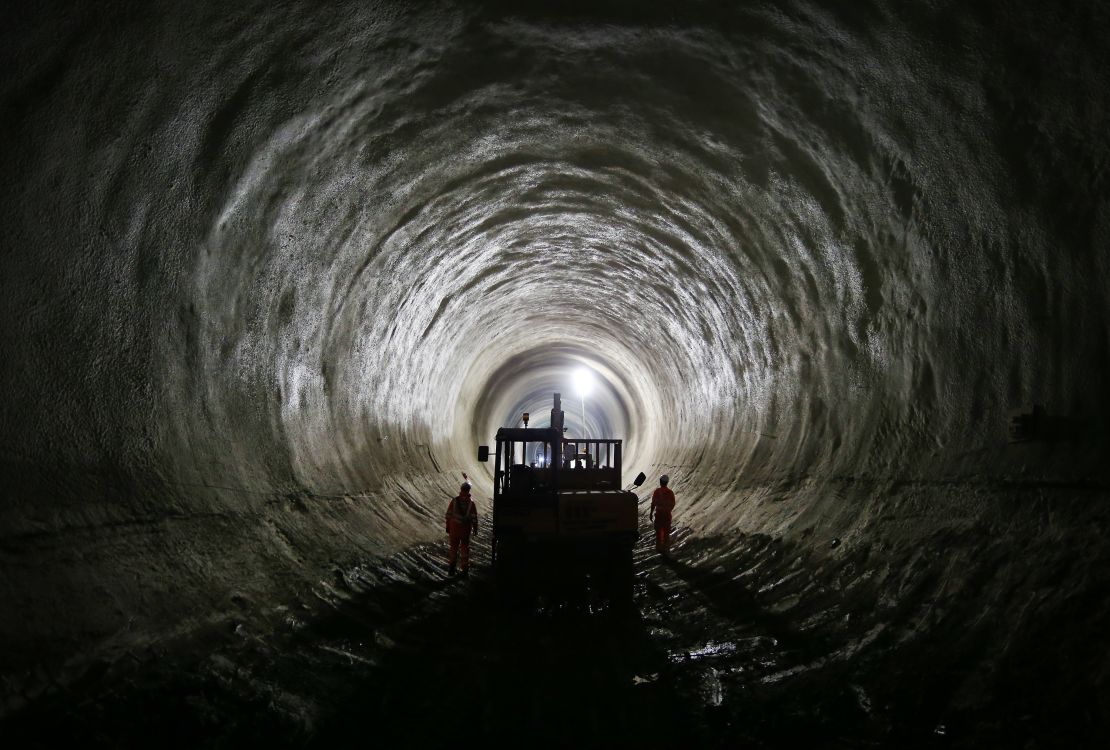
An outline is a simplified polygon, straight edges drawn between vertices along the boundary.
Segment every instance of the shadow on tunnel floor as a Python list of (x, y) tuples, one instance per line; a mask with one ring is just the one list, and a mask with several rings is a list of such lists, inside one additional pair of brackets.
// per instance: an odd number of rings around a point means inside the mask
[(320, 747), (351, 742), (372, 727), (375, 738), (387, 744), (420, 745), (490, 742), (513, 745), (591, 747), (619, 742), (644, 746), (684, 746), (691, 739), (686, 705), (648, 676), (665, 667), (665, 657), (654, 646), (635, 608), (614, 603), (614, 592), (584, 573), (556, 579), (548, 575), (506, 595), (491, 577), (481, 576), (455, 584), (466, 591), (449, 601), (441, 610), (406, 629), (372, 675), (356, 687), (312, 741)]
[(633, 576), (627, 578), (553, 559), (518, 572), (508, 587), (488, 568), (488, 549), (479, 549), (472, 577), (447, 578), (441, 546), (415, 549), (382, 565), (388, 568), (372, 588), (347, 585), (347, 594), (319, 609), (287, 612), (281, 628), (246, 618), (232, 629), (203, 635), (191, 648), (137, 667), (116, 680), (100, 679), (39, 702), (1, 727), (8, 747), (51, 747), (68, 744), (96, 747), (280, 747), (419, 746), (491, 743), (548, 747), (623, 745), (646, 747), (1091, 747), (1101, 718), (1029, 712), (1049, 661), (1009, 669), (1010, 692), (984, 684), (993, 701), (954, 711), (953, 696), (979, 678), (968, 655), (989, 645), (954, 632), (972, 616), (963, 612), (914, 640), (909, 636), (938, 580), (925, 569), (900, 606), (882, 612), (883, 585), (873, 585), (866, 548), (834, 560), (813, 558), (782, 541), (754, 534), (722, 556), (723, 540), (684, 539), (667, 558), (640, 544)]

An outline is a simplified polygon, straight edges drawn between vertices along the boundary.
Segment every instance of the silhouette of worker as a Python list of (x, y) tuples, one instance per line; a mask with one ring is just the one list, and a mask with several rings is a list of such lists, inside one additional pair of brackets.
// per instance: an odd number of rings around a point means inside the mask
[(676, 503), (674, 492), (668, 487), (669, 481), (669, 475), (662, 475), (659, 481), (661, 486), (653, 492), (649, 517), (653, 521), (656, 537), (656, 550), (661, 553), (665, 553), (669, 549), (672, 517), (672, 513)]
[(477, 508), (471, 497), (471, 484), (467, 481), (461, 485), (459, 495), (452, 499), (446, 514), (446, 529), (449, 536), (450, 546), (448, 560), (448, 573), (453, 576), (456, 571), (456, 565), (461, 554), (461, 571), (463, 576), (468, 576), (469, 566), (470, 539), (472, 534), (477, 534), (478, 526)]

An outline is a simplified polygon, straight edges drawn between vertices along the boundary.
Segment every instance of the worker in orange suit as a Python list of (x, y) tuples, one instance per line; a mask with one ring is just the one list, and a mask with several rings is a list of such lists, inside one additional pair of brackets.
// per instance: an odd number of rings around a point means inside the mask
[(456, 571), (456, 564), (461, 552), (461, 571), (463, 576), (467, 576), (469, 567), (469, 549), (471, 534), (477, 535), (478, 521), (476, 506), (470, 495), (471, 486), (468, 480), (461, 485), (459, 495), (452, 499), (446, 514), (446, 529), (449, 536), (450, 546), (448, 561), (449, 566), (448, 573), (453, 576)]
[(661, 486), (653, 492), (649, 517), (653, 522), (656, 535), (656, 550), (661, 553), (666, 552), (669, 547), (672, 516), (672, 512), (676, 503), (674, 492), (668, 487), (669, 481), (669, 475), (662, 475), (659, 481)]

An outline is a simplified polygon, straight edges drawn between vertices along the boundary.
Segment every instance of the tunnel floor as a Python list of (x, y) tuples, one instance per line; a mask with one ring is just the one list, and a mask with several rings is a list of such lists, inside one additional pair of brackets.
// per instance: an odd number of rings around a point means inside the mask
[(1085, 746), (1095, 731), (1090, 713), (1069, 694), (1047, 704), (1038, 689), (1049, 666), (1033, 664), (1003, 675), (1008, 688), (981, 687), (976, 665), (946, 646), (943, 627), (907, 647), (909, 625), (896, 628), (897, 616), (878, 617), (877, 591), (857, 582), (839, 590), (831, 584), (857, 567), (862, 558), (849, 556), (824, 567), (769, 537), (749, 534), (722, 556), (723, 540), (695, 538), (680, 528), (669, 558), (653, 552), (646, 527), (636, 552), (631, 591), (564, 564), (534, 574), (530, 587), (507, 598), (491, 575), (488, 546), (478, 545), (470, 578), (446, 577), (443, 545), (421, 546), (388, 561), (389, 585), (360, 591), (357, 574), (336, 570), (332, 598), (258, 615), (243, 601), (243, 614), (192, 639), (187, 647), (162, 644), (97, 665), (81, 683), (39, 701), (9, 721), (4, 733), (22, 747), (47, 747), (69, 742), (101, 747), (136, 746), (423, 746), (494, 741), (544, 746), (600, 746), (620, 742), (645, 747), (1018, 747)]

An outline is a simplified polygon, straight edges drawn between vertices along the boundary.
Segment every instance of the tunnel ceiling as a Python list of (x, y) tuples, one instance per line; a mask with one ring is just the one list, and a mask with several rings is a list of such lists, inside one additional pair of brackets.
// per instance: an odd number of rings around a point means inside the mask
[[(913, 471), (923, 449), (939, 456), (998, 444), (1008, 409), (1038, 400), (1060, 412), (1105, 406), (1066, 362), (1045, 361), (1052, 320), (1065, 321), (1102, 365), (1107, 337), (1094, 329), (1106, 308), (1090, 294), (1106, 280), (1104, 263), (1088, 256), (1106, 236), (1105, 206), (1090, 190), (1103, 182), (1104, 141), (1081, 137), (1105, 124), (1104, 97), (1060, 96), (1060, 88), (1094, 94), (1107, 69), (1074, 17), (1003, 7), (899, 13), (868, 3), (846, 13), (800, 3), (683, 11), (666, 4), (551, 16), (498, 5), (257, 6), (237, 13), (128, 9), (33, 19), (6, 89), (14, 148), (8, 204), (17, 246), (37, 249), (9, 259), (8, 338), (30, 367), (7, 376), (11, 393), (38, 391), (36, 369), (57, 370), (56, 344), (91, 365), (54, 373), (82, 448), (99, 457), (122, 450), (183, 463), (177, 471), (231, 473), (239, 481), (356, 488), (367, 478), (347, 464), (376, 452), (383, 438), (433, 445), (459, 463), (542, 384), (557, 387), (556, 369), (587, 360), (608, 374), (610, 406), (596, 405), (598, 424), (623, 427), (641, 463), (660, 458), (658, 436), (666, 431), (671, 464), (709, 447), (755, 473)], [(228, 441), (264, 446), (265, 465), (246, 468), (225, 450)], [(16, 425), (26, 425), (43, 406), (34, 398), (7, 407)], [(1034, 33), (1047, 21), (1065, 35), (1048, 49)], [(40, 454), (54, 428), (21, 450)]]
[[(180, 515), (260, 504), (247, 493), (370, 494), (412, 475), (479, 471), (472, 449), (524, 409), (545, 413), (552, 390), (563, 391), (569, 424), (580, 420), (567, 373), (584, 364), (602, 378), (586, 423), (629, 440), (627, 471), (668, 466), (705, 510), (741, 483), (847, 476), (1105, 478), (1098, 433), (1107, 411), (1107, 94), (1106, 11), (1094, 2), (1061, 9), (1032, 4), (786, 3), (562, 3), (538, 12), (519, 4), (137, 4), (5, 11), (3, 342), (3, 454), (13, 490), (3, 518), (11, 534), (155, 514), (169, 502)], [(1098, 435), (1068, 451), (1007, 445), (1008, 410), (1038, 404)], [(414, 490), (413, 507), (385, 514), (405, 540), (435, 532), (417, 520), (429, 501)]]

